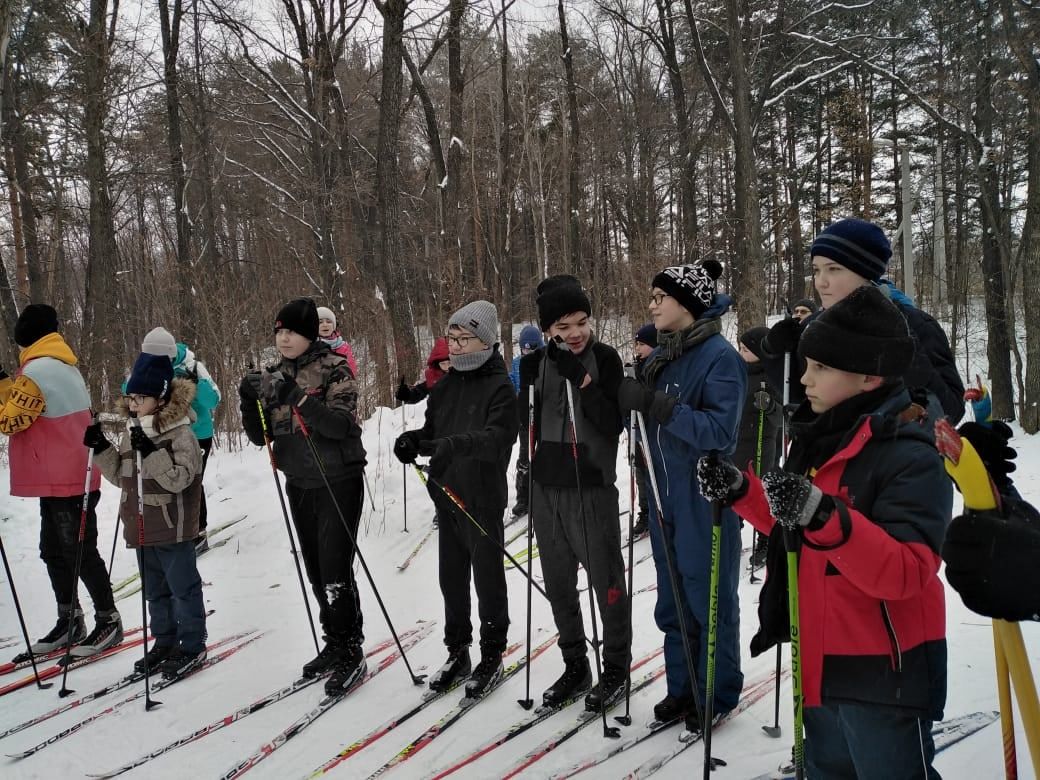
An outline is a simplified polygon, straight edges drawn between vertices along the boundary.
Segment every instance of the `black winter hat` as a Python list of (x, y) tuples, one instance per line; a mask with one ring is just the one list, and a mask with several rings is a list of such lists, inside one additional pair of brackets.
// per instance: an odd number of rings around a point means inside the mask
[(167, 400), (172, 392), (172, 383), (174, 376), (173, 365), (169, 357), (162, 355), (155, 355), (147, 353), (141, 353), (135, 362), (130, 375), (126, 383), (126, 393), (144, 395)]
[(792, 311), (800, 307), (806, 308), (812, 313), (816, 313), (819, 309), (819, 305), (813, 298), (804, 298), (794, 302), (791, 306)]
[(315, 302), (309, 298), (299, 298), (291, 301), (283, 306), (277, 315), (274, 327), (276, 331), (283, 328), (289, 329), (314, 342), (318, 338), (319, 330), (319, 319)]
[(880, 227), (873, 223), (858, 219), (842, 219), (828, 226), (815, 238), (810, 251), (810, 256), (822, 256), (831, 259), (868, 280), (876, 282), (886, 273), (888, 263), (892, 254), (890, 242)]
[(16, 343), (23, 348), (27, 348), (44, 336), (57, 332), (59, 327), (57, 313), (54, 308), (46, 304), (30, 304), (23, 309), (16, 322), (13, 335)]
[(721, 264), (713, 260), (708, 260), (698, 265), (684, 265), (667, 267), (653, 278), (651, 286), (658, 288), (674, 298), (697, 319), (711, 306), (717, 292), (717, 280), (721, 277), (723, 269)]
[(654, 323), (647, 323), (638, 329), (635, 335), (634, 340), (656, 349), (658, 343), (658, 334)]
[(540, 282), (536, 289), (537, 296), (536, 301), (539, 324), (543, 332), (547, 332), (554, 323), (561, 318), (575, 312), (583, 312), (591, 317), (591, 303), (579, 280), (571, 275), (563, 274), (549, 277)]
[(762, 341), (770, 330), (764, 326), (758, 326), (749, 329), (739, 336), (739, 341), (744, 345), (757, 357), (761, 360), (763, 358)]
[(809, 322), (799, 340), (798, 355), (847, 372), (887, 378), (903, 376), (913, 360), (915, 345), (904, 315), (875, 286), (861, 286)]

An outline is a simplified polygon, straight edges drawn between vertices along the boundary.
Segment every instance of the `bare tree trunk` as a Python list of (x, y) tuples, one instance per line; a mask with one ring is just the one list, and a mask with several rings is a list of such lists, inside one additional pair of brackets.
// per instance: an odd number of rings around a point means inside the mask
[(564, 65), (567, 102), (568, 127), (568, 194), (567, 201), (568, 247), (570, 267), (571, 272), (578, 273), (581, 269), (580, 213), (581, 209), (580, 160), (580, 133), (572, 50), (568, 34), (565, 9), (563, 0), (558, 0), (558, 10), (562, 55)]
[[(377, 193), (379, 213), (381, 218), (380, 259), (384, 290), (392, 328), (397, 372), (411, 371), (413, 366), (418, 365), (418, 353), (413, 332), (409, 321), (406, 301), (407, 286), (400, 254), (399, 213), (399, 181), (398, 144), (402, 81), (402, 59), (404, 19), (410, 0), (387, 0), (379, 6), (383, 16), (382, 57), (382, 71), (377, 149)], [(389, 392), (389, 384), (381, 387), (381, 395)]]
[(500, 297), (503, 307), (500, 319), (502, 326), (501, 339), (503, 354), (508, 364), (512, 359), (512, 328), (516, 315), (516, 294), (517, 264), (511, 251), (510, 232), (512, 228), (510, 146), (511, 134), (511, 120), (509, 94), (509, 56), (507, 0), (502, 0), (502, 33), (500, 67), (500, 80), (501, 118), (498, 163), (498, 261), (500, 285)]

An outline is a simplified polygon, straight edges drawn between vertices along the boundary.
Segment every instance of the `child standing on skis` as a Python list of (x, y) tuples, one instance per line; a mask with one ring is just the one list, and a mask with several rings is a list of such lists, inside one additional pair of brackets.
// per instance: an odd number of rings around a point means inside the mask
[(337, 695), (349, 689), (365, 672), (361, 607), (353, 570), (354, 546), (363, 506), (365, 454), (356, 413), (357, 387), (345, 357), (333, 353), (325, 342), (320, 340), (317, 307), (311, 299), (293, 299), (279, 311), (274, 323), (275, 345), (283, 359), (265, 370), (247, 373), (239, 387), (243, 427), (252, 444), (265, 445), (265, 428), (272, 440), (275, 463), (285, 475), (287, 497), (307, 574), (319, 606), (319, 617), (325, 637), (325, 648), (303, 667), (303, 676), (313, 677), (332, 672), (325, 685), (328, 695)]
[[(14, 327), (14, 339), (20, 348), (19, 367), (12, 380), (0, 367), (0, 432), (9, 437), (11, 495), (40, 498), (40, 557), (45, 563), (57, 606), (58, 620), (53, 629), (31, 647), (33, 653), (46, 653), (65, 647), (71, 625), (72, 655), (91, 655), (122, 641), (122, 627), (107, 571), (97, 548), (96, 506), (100, 498), (100, 472), (94, 471), (84, 497), (88, 450), (81, 445), (83, 433), (91, 420), (89, 392), (76, 366), (78, 361), (58, 331), (58, 313), (47, 304), (30, 304), (24, 308)], [(86, 525), (79, 576), (93, 599), (97, 627), (88, 637), (78, 598), (78, 582), (74, 581), (78, 533), (85, 497), (86, 501)]]
[[(506, 474), (517, 430), (515, 395), (498, 348), (498, 323), (495, 305), (479, 299), (459, 309), (449, 320), (448, 336), (451, 370), (430, 392), (423, 428), (401, 434), (395, 442), (395, 455), (405, 464), (414, 463), (417, 455), (429, 455), (430, 492), (441, 519), (439, 526), (439, 581), (445, 604), (445, 644), (448, 649), (448, 662), (429, 680), (432, 691), (447, 691), (469, 674), (465, 693), (472, 698), (484, 695), (502, 674), (502, 655), (506, 647), (509, 622), (506, 581), (502, 550), (504, 540), (503, 517), (508, 498)], [(471, 671), (469, 649), (472, 639), (470, 592), (471, 570), (477, 593), (480, 622), (480, 663)], [(460, 500), (481, 528), (477, 528), (443, 492), (450, 489)]]
[[(100, 423), (93, 423), (85, 432), (83, 443), (93, 449), (97, 464), (108, 481), (122, 488), (120, 516), (127, 545), (138, 550), (145, 594), (149, 604), (149, 628), (156, 641), (147, 656), (149, 669), (161, 669), (164, 677), (176, 678), (199, 666), (206, 659), (206, 626), (201, 579), (197, 570), (195, 545), (202, 488), (202, 454), (191, 428), (194, 416), (190, 408), (196, 388), (188, 379), (174, 379), (172, 364), (167, 356), (140, 354), (127, 381), (120, 411), (129, 418), (117, 448), (112, 446), (102, 432)], [(144, 658), (134, 666), (144, 672)], [(138, 518), (139, 502), (143, 502), (143, 515)], [(137, 493), (140, 484), (144, 496)]]
[[(664, 515), (658, 518), (658, 507), (652, 501), (650, 531), (658, 583), (655, 619), (663, 633), (668, 695), (653, 708), (658, 721), (669, 721), (685, 716), (688, 730), (700, 731), (703, 727), (696, 714), (703, 711), (709, 637), (709, 585), (712, 574), (712, 511), (698, 488), (694, 471), (699, 455), (712, 451), (733, 452), (746, 390), (746, 372), (742, 359), (721, 334), (721, 318), (732, 301), (716, 289), (723, 268), (716, 262), (668, 267), (653, 277), (649, 309), (658, 333), (658, 348), (643, 367), (641, 379), (625, 378), (617, 394), (622, 412), (641, 411), (645, 430)], [(744, 683), (740, 665), (738, 584), (740, 552), (739, 521), (731, 511), (722, 516), (721, 548), (718, 563), (718, 596), (713, 713), (726, 713), (736, 706)], [(686, 655), (687, 640), (694, 669), (690, 670)], [(679, 593), (679, 603), (673, 596), (673, 577)]]
[[(792, 415), (792, 443), (784, 471), (773, 471), (761, 478), (718, 459), (704, 458), (697, 466), (703, 495), (727, 503), (763, 533), (794, 535), (802, 543), (798, 562), (799, 630), (808, 777), (936, 778), (931, 724), (942, 717), (946, 687), (945, 601), (939, 576), (940, 546), (951, 515), (953, 490), (935, 446), (933, 424), (901, 381), (914, 355), (914, 342), (903, 315), (874, 286), (858, 288), (814, 319), (802, 334), (797, 351), (807, 366), (801, 379), (806, 399)], [(760, 598), (766, 646), (781, 639), (789, 626), (786, 572), (769, 571)]]
[[(577, 586), (578, 564), (585, 569), (602, 618), (603, 633), (601, 682), (584, 699), (589, 711), (611, 706), (624, 695), (631, 657), (632, 632), (621, 547), (615, 465), (622, 422), (617, 403), (617, 388), (624, 375), (619, 353), (596, 339), (590, 327), (591, 303), (575, 276), (562, 275), (546, 278), (536, 288), (539, 325), (549, 338), (547, 346), (521, 358), (519, 403), (524, 437), (527, 425), (528, 386), (536, 387), (535, 453), (530, 466), (534, 484), (531, 511), (547, 593), (559, 635), (558, 645), (564, 659), (564, 673), (542, 694), (545, 706), (558, 706), (589, 689), (592, 678)], [(567, 387), (573, 397), (577, 443), (573, 443)]]

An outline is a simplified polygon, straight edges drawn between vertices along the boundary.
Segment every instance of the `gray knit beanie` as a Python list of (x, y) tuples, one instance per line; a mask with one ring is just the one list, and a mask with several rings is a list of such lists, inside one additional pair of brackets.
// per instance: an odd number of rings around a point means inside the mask
[(147, 333), (142, 343), (141, 353), (147, 354), (165, 356), (171, 359), (171, 361), (176, 359), (177, 353), (177, 346), (174, 338), (169, 331), (161, 327), (156, 327)]
[(462, 328), (474, 334), (489, 347), (494, 347), (499, 341), (499, 324), (495, 305), (485, 300), (478, 300), (465, 305), (453, 314), (449, 321), (449, 327), (453, 326)]

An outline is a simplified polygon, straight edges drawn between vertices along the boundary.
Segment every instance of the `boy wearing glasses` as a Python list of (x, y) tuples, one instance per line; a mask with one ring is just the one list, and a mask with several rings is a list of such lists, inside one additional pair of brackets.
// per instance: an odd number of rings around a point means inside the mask
[(47, 653), (64, 647), (72, 624), (73, 655), (90, 655), (122, 641), (122, 628), (106, 568), (97, 549), (97, 525), (95, 509), (100, 497), (100, 473), (91, 473), (80, 574), (94, 604), (97, 627), (88, 638), (78, 598), (78, 583), (73, 580), (88, 454), (80, 441), (91, 419), (89, 392), (76, 366), (77, 359), (58, 331), (57, 311), (47, 304), (30, 304), (24, 308), (14, 327), (14, 339), (20, 348), (19, 367), (12, 380), (0, 367), (0, 433), (9, 436), (10, 479), (11, 495), (40, 498), (40, 558), (44, 560), (57, 605), (58, 621), (52, 630), (32, 646), (33, 653)]
[[(150, 618), (149, 628), (156, 641), (147, 656), (148, 669), (161, 669), (164, 678), (176, 679), (202, 664), (206, 657), (206, 626), (201, 579), (197, 570), (195, 545), (202, 491), (202, 452), (191, 427), (194, 415), (190, 407), (197, 391), (189, 379), (175, 379), (172, 362), (165, 355), (140, 354), (127, 381), (120, 410), (127, 418), (126, 429), (117, 448), (110, 444), (96, 421), (87, 428), (82, 443), (93, 449), (98, 467), (110, 482), (122, 488), (120, 515), (127, 545), (138, 550)], [(138, 462), (144, 498), (138, 495)], [(143, 500), (144, 511), (139, 523), (138, 512), (139, 500)], [(134, 665), (142, 673), (146, 664), (143, 658)]]
[[(558, 645), (564, 660), (564, 673), (543, 693), (544, 706), (558, 707), (590, 688), (592, 681), (577, 584), (578, 564), (587, 571), (603, 623), (602, 681), (585, 698), (586, 709), (595, 711), (612, 705), (624, 695), (631, 655), (631, 626), (621, 548), (615, 466), (622, 421), (615, 397), (624, 372), (618, 352), (597, 340), (590, 327), (591, 303), (575, 276), (561, 275), (544, 279), (537, 288), (538, 324), (549, 337), (548, 346), (520, 359), (522, 419), (526, 428), (528, 386), (536, 387), (536, 448), (531, 464), (531, 477), (534, 481), (532, 516), (547, 593), (559, 633)], [(567, 391), (568, 381), (571, 385), (576, 423), (576, 444), (572, 438)]]
[[(445, 644), (448, 650), (448, 662), (430, 679), (430, 689), (441, 692), (452, 688), (467, 676), (466, 697), (477, 698), (488, 692), (500, 679), (509, 623), (506, 582), (501, 549), (504, 540), (503, 517), (508, 498), (506, 474), (517, 429), (514, 391), (498, 347), (499, 327), (495, 305), (479, 299), (462, 307), (450, 317), (447, 335), (452, 370), (431, 389), (422, 429), (404, 432), (395, 442), (395, 454), (402, 463), (412, 464), (419, 455), (429, 456), (429, 489), (439, 515), (439, 583), (445, 603)], [(470, 590), (471, 571), (476, 588), (480, 621), (480, 662), (471, 670), (469, 647), (472, 641)], [(466, 517), (444, 493), (444, 488), (453, 491), (472, 518)]]
[[(668, 695), (655, 706), (655, 718), (666, 722), (685, 716), (688, 730), (701, 731), (692, 696), (699, 695), (703, 711), (708, 642), (709, 585), (711, 574), (712, 509), (699, 490), (694, 470), (699, 457), (710, 452), (731, 453), (736, 444), (747, 380), (743, 359), (721, 334), (721, 318), (731, 303), (729, 297), (717, 293), (716, 283), (723, 269), (719, 263), (710, 260), (702, 264), (667, 267), (653, 278), (649, 310), (658, 333), (658, 347), (644, 365), (639, 379), (625, 378), (617, 394), (622, 412), (641, 411), (664, 514), (657, 519), (657, 507), (651, 502), (650, 538), (659, 582), (654, 619), (663, 633)], [(738, 583), (740, 551), (739, 520), (731, 510), (723, 513), (720, 555), (714, 713), (725, 713), (735, 708), (744, 682), (740, 665)], [(692, 681), (685, 654), (682, 626), (686, 628), (697, 679)], [(678, 583), (679, 603), (673, 598), (672, 577)], [(669, 556), (678, 571), (668, 571)]]
[(344, 694), (365, 673), (363, 619), (353, 566), (356, 538), (363, 505), (365, 454), (356, 413), (357, 385), (346, 358), (333, 352), (319, 337), (319, 315), (313, 299), (300, 298), (283, 305), (274, 322), (275, 345), (282, 359), (267, 369), (246, 374), (239, 387), (242, 426), (253, 445), (265, 446), (264, 421), (271, 440), (276, 464), (285, 476), (286, 494), (307, 576), (319, 606), (319, 618), (326, 643), (317, 656), (303, 665), (302, 676), (315, 677), (331, 673), (324, 688), (329, 696)]

